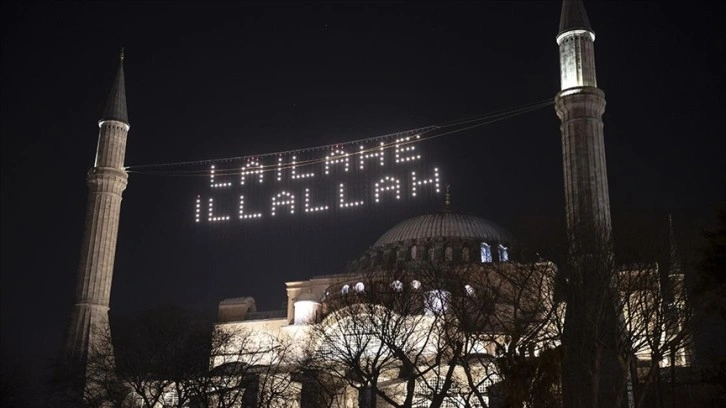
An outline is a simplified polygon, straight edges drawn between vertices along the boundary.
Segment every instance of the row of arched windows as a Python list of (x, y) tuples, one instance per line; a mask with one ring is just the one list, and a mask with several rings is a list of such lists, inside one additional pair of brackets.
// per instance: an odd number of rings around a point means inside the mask
[[(350, 293), (352, 289), (356, 293), (363, 293), (365, 290), (365, 284), (362, 282), (358, 282), (352, 286), (349, 284), (344, 284), (341, 288), (340, 293), (344, 295)], [(395, 292), (402, 292), (404, 288), (404, 283), (399, 280), (394, 280), (390, 285), (391, 289)], [(417, 280), (414, 280), (409, 283), (412, 290), (419, 290), (422, 286), (421, 282)], [(464, 290), (467, 295), (472, 296), (475, 294), (475, 290), (470, 284), (464, 285)]]
[[(480, 261), (483, 263), (489, 263), (494, 262), (494, 258), (491, 245), (485, 242), (481, 242), (480, 247)], [(509, 257), (508, 248), (502, 244), (498, 244), (496, 248), (497, 250), (497, 260), (500, 262), (505, 262), (509, 261)], [(444, 249), (444, 261), (454, 261), (454, 250), (451, 246)], [(411, 259), (416, 260), (420, 258), (420, 254), (422, 247), (413, 245), (410, 251)], [(466, 262), (471, 260), (471, 256), (469, 247), (462, 248), (461, 259)], [(435, 248), (428, 248), (428, 259), (432, 261), (436, 259), (436, 253)]]

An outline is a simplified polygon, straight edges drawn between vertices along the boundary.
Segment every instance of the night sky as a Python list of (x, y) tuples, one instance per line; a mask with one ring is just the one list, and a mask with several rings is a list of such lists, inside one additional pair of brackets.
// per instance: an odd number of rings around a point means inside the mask
[[(126, 86), (130, 126), (125, 163), (129, 166), (233, 157), (299, 149), (376, 136), (515, 108), (553, 98), (559, 88), (557, 35), (560, 2), (384, 2), (354, 3), (112, 2), (2, 3), (1, 137), (2, 141), (2, 357), (33, 379), (60, 347), (72, 307), (87, 193), (84, 176), (94, 160), (100, 115), (118, 65), (120, 47), (125, 47)], [(590, 2), (585, 2), (594, 32), (598, 82), (608, 102), (604, 117), (611, 203), (614, 221), (640, 213), (663, 217), (672, 212), (679, 223), (697, 229), (712, 223), (714, 207), (724, 200), (724, 144), (723, 118), (724, 28), (718, 3)], [(400, 220), (443, 207), (442, 196), (316, 217), (282, 217), (249, 226), (234, 222), (223, 225), (194, 224), (193, 209), (196, 193), (208, 190), (208, 179), (131, 173), (123, 199), (110, 314), (121, 317), (169, 301), (213, 317), (221, 299), (254, 295), (260, 310), (278, 309), (285, 299), (284, 282), (337, 272)], [(453, 207), (511, 228), (529, 222), (542, 222), (542, 230), (560, 224), (564, 209), (559, 121), (551, 105), (537, 111), (419, 145), (427, 161), (441, 166), (444, 182), (451, 185)]]

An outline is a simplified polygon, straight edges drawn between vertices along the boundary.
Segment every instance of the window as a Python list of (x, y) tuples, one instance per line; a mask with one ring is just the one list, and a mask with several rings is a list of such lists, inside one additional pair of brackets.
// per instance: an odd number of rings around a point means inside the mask
[(447, 247), (445, 250), (445, 260), (448, 261), (452, 261), (453, 259), (453, 250), (451, 247)]
[(391, 288), (396, 292), (401, 292), (403, 289), (403, 284), (400, 280), (396, 280), (391, 283)]
[(500, 244), (499, 244), (498, 248), (499, 256), (499, 261), (502, 262), (506, 262), (509, 260), (508, 249), (508, 248)]
[(480, 249), (481, 262), (486, 263), (491, 263), (492, 261), (492, 254), (490, 245), (482, 241)]
[(341, 289), (341, 293), (344, 294), (348, 294), (350, 289), (349, 285), (345, 284)]
[(447, 311), (450, 296), (449, 292), (441, 290), (434, 290), (426, 292), (425, 303), (425, 315), (439, 315)]
[(357, 282), (359, 283), (356, 283), (354, 288), (357, 293), (362, 293), (365, 289), (365, 285), (361, 282)]

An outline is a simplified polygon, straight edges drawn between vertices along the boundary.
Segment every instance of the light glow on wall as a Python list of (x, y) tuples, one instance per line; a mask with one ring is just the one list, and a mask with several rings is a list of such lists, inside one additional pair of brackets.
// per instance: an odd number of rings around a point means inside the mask
[(309, 300), (302, 300), (294, 302), (294, 325), (301, 325), (314, 323), (317, 315), (320, 304), (317, 302)]

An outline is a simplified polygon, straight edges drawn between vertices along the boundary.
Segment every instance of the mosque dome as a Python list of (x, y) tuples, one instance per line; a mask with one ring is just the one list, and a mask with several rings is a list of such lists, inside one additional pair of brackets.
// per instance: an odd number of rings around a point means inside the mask
[(401, 222), (383, 234), (372, 247), (379, 247), (409, 241), (422, 241), (442, 239), (478, 240), (484, 242), (504, 243), (509, 241), (508, 234), (499, 226), (489, 221), (479, 217), (450, 211), (443, 211), (435, 213), (427, 214), (407, 219)]
[(398, 267), (412, 261), (441, 261), (453, 264), (474, 264), (509, 261), (508, 246), (510, 241), (509, 234), (497, 224), (476, 216), (452, 211), (448, 207), (443, 211), (421, 215), (404, 220), (387, 231), (359, 257), (348, 264), (345, 272), (354, 273)]

